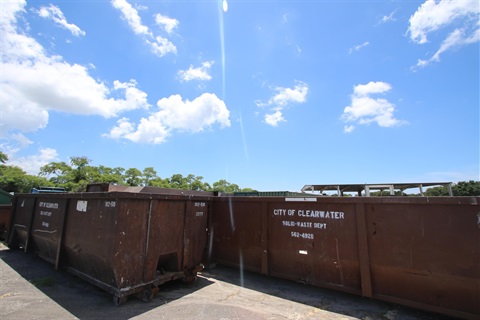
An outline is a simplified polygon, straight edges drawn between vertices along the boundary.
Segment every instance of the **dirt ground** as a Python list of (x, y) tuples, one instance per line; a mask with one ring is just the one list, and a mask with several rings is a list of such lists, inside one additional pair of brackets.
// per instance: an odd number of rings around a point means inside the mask
[(173, 319), (216, 319), (220, 320), (247, 319), (273, 320), (278, 319), (353, 319), (372, 320), (377, 319), (400, 320), (419, 320), (448, 319), (438, 315), (417, 310), (289, 281), (218, 266), (201, 273), (195, 283), (189, 286), (179, 281), (167, 283), (160, 287), (160, 291), (152, 301), (146, 302), (130, 297), (125, 304), (118, 307), (114, 306), (111, 295), (64, 271), (55, 271), (53, 265), (31, 254), (26, 254), (21, 251), (13, 251), (0, 244), (0, 319)]

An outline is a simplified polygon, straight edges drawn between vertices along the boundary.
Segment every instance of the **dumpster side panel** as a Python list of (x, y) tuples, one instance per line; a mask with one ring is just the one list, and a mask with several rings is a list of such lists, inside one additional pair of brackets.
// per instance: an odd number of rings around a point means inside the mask
[(115, 273), (116, 285), (119, 289), (130, 287), (142, 283), (144, 267), (145, 267), (148, 214), (150, 207), (150, 201), (146, 199), (120, 199), (116, 202), (119, 203), (116, 213), (114, 236), (114, 250), (109, 258), (111, 262), (114, 273)]
[(145, 200), (121, 199), (105, 196), (101, 198), (77, 198), (71, 200), (65, 231), (64, 244), (64, 263), (70, 268), (85, 275), (115, 288), (119, 289), (141, 283), (143, 273), (145, 249), (146, 219), (149, 203)]
[(32, 245), (42, 258), (54, 264), (57, 256), (57, 250), (59, 250), (59, 244), (61, 240), (63, 229), (67, 199), (63, 198), (43, 198), (38, 198), (35, 206), (32, 226), (31, 231)]
[(8, 245), (11, 247), (21, 247), (25, 248), (27, 245), (32, 221), (36, 199), (31, 197), (17, 196), (12, 209), (12, 216), (11, 229), (9, 230), (8, 241)]
[(367, 204), (366, 214), (368, 241), (374, 296), (380, 299), (410, 303), (415, 306), (420, 305), (424, 308), (440, 312), (450, 310), (450, 315), (463, 316), (462, 312), (480, 315), (480, 249), (479, 206), (447, 204), (413, 204)]
[(0, 240), (7, 240), (7, 237), (10, 226), (12, 214), (12, 205), (10, 204), (0, 204)]
[(235, 199), (212, 202), (212, 226), (210, 229), (212, 241), (212, 254), (215, 261), (228, 265), (235, 266), (240, 266), (246, 270), (258, 272), (262, 272), (262, 215), (265, 215), (265, 209), (262, 210), (262, 203), (258, 201), (245, 202)]
[(192, 270), (199, 266), (202, 261), (207, 241), (207, 230), (208, 220), (209, 202), (197, 200), (199, 201), (188, 201), (186, 211), (184, 235), (184, 259), (183, 268), (186, 270)]
[(185, 202), (181, 201), (152, 200), (149, 222), (149, 228), (147, 234), (148, 239), (147, 246), (147, 253), (144, 274), (144, 282), (149, 282), (154, 280), (157, 273), (182, 271), (183, 251), (183, 234), (184, 222)]
[(64, 241), (63, 264), (67, 266), (110, 285), (115, 285), (115, 277), (111, 267), (107, 260), (115, 248), (114, 243), (115, 222), (117, 211), (116, 205), (107, 207), (105, 205), (105, 200), (101, 199), (85, 199), (75, 198), (70, 201), (65, 227)]
[(269, 273), (276, 276), (324, 287), (334, 287), (339, 290), (358, 293), (361, 289), (356, 223), (355, 207), (351, 204), (322, 203), (312, 202), (278, 202), (270, 203), (268, 207), (268, 254)]

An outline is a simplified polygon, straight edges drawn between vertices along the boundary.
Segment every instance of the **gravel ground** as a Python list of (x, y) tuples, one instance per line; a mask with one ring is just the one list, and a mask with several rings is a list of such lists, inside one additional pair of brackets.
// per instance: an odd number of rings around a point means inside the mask
[(415, 320), (449, 319), (438, 315), (404, 307), (280, 279), (268, 277), (248, 272), (240, 274), (239, 270), (218, 266), (202, 273), (194, 284), (189, 286), (179, 281), (167, 283), (160, 287), (160, 291), (151, 302), (144, 302), (135, 298), (129, 298), (125, 304), (118, 307), (114, 306), (111, 295), (64, 271), (55, 271), (53, 265), (31, 254), (26, 254), (21, 251), (12, 251), (0, 243), (0, 318), (5, 319), (200, 319), (270, 319), (310, 319)]

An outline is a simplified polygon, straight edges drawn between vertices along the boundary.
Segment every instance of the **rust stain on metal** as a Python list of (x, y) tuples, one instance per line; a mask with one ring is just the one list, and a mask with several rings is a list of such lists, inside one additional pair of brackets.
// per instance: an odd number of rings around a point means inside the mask
[[(478, 201), (469, 197), (421, 198), (341, 198), (331, 197), (306, 199), (264, 197), (256, 198), (239, 197), (218, 199), (213, 203), (212, 224), (215, 228), (215, 234), (212, 238), (212, 253), (215, 260), (221, 263), (310, 284), (343, 291), (463, 318), (477, 318), (480, 314), (480, 247)], [(240, 249), (242, 253), (242, 261), (237, 257)], [(229, 227), (234, 219), (236, 228)]]
[(399, 198), (387, 197), (370, 198), (352, 197), (250, 197), (214, 196), (210, 193), (163, 191), (144, 187), (116, 189), (110, 186), (98, 185), (91, 188), (91, 192), (80, 194), (16, 195), (8, 237), (8, 245), (37, 253), (57, 266), (62, 265), (76, 275), (113, 294), (115, 303), (122, 304), (130, 294), (140, 294), (144, 300), (150, 300), (162, 283), (181, 278), (191, 281), (202, 268), (202, 263), (211, 261), (272, 276), (284, 278), (462, 318), (472, 319), (480, 317), (480, 214), (478, 197)]
[(194, 280), (198, 271), (202, 269), (201, 264), (207, 240), (207, 224), (209, 205), (209, 198), (178, 194), (144, 194), (124, 192), (93, 192), (82, 194), (18, 195), (8, 244), (12, 247), (22, 247), (26, 251), (35, 251), (44, 259), (55, 264), (56, 269), (60, 264), (72, 273), (113, 294), (115, 304), (123, 304), (129, 295), (140, 294), (144, 300), (150, 300), (157, 291), (156, 287), (168, 281), (184, 278), (190, 281)]
[(0, 205), (0, 240), (6, 240), (7, 238), (8, 231), (10, 227), (11, 220), (12, 214), (12, 205)]

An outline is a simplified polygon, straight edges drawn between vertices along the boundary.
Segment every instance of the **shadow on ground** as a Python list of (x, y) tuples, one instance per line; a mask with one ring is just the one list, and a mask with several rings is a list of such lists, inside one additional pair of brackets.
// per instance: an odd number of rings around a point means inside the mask
[(327, 311), (359, 319), (368, 320), (382, 319), (395, 320), (444, 320), (453, 318), (415, 309), (345, 293), (304, 284), (288, 280), (270, 277), (247, 271), (240, 271), (239, 269), (221, 266), (216, 265), (215, 268), (209, 269), (203, 272), (202, 275), (211, 277), (215, 279), (273, 296), (307, 305)]
[[(265, 308), (270, 297), (284, 299), (284, 304), (280, 299), (280, 305), (286, 308), (277, 310), (288, 310), (288, 305), (292, 302), (330, 312), (333, 319), (392, 320), (418, 320), (449, 319), (435, 314), (353, 295), (253, 273), (223, 266), (217, 266), (202, 272), (195, 283), (189, 286), (180, 281), (169, 282), (159, 287), (160, 291), (154, 299), (147, 303), (131, 296), (124, 305), (118, 307), (113, 304), (112, 295), (62, 270), (56, 272), (53, 265), (30, 253), (26, 254), (21, 250), (0, 250), (0, 259), (21, 276), (59, 305), (79, 319), (128, 319), (136, 317), (147, 319), (173, 319), (177, 318), (188, 319), (245, 319), (254, 317), (260, 313), (251, 312), (252, 308)], [(241, 292), (240, 287), (251, 290), (255, 294), (239, 293), (241, 299), (234, 300), (232, 292)], [(277, 316), (263, 317), (262, 319), (293, 319), (291, 315)], [(223, 299), (218, 299), (218, 289), (223, 293), (228, 295)], [(317, 318), (311, 316), (307, 319)], [(199, 314), (203, 311), (206, 315)]]
[(120, 306), (115, 306), (113, 302), (113, 296), (81, 279), (76, 277), (64, 270), (55, 271), (53, 265), (32, 254), (17, 250), (10, 250), (0, 250), (0, 258), (21, 276), (74, 316), (81, 319), (128, 319), (148, 312), (210, 285), (212, 282), (200, 276), (194, 284), (188, 285), (179, 280), (166, 283), (160, 286), (160, 292), (149, 303), (130, 296), (126, 303)]

